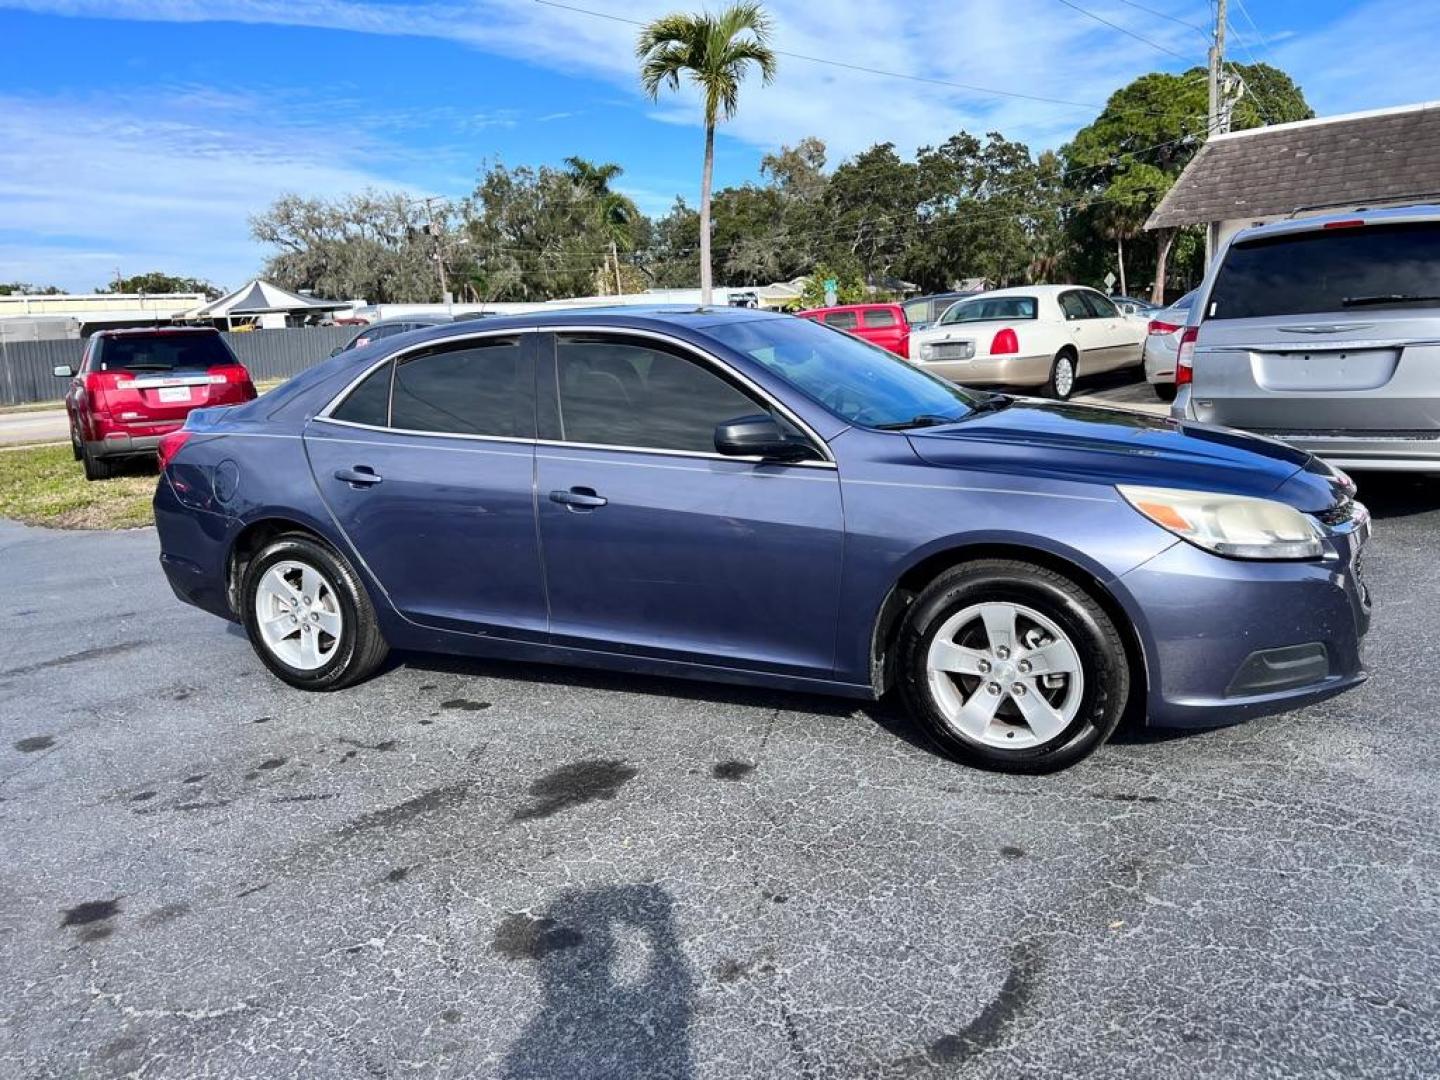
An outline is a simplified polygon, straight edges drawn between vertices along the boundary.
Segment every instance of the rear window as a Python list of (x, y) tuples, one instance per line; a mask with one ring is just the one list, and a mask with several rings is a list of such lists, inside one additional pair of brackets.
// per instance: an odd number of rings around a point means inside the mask
[(218, 334), (173, 334), (149, 336), (103, 338), (96, 370), (103, 371), (202, 371), (214, 366), (231, 365), (239, 362)]
[(1440, 306), (1440, 222), (1350, 227), (1263, 238), (1233, 245), (1225, 256), (1209, 298), (1208, 319), (1230, 319), (1303, 315), (1425, 305)]
[(830, 312), (823, 316), (823, 320), (826, 325), (840, 329), (852, 329), (858, 325), (858, 315), (853, 311)]
[(944, 324), (1025, 319), (1035, 319), (1037, 315), (1037, 300), (1033, 297), (994, 297), (957, 302), (948, 309), (940, 320)]
[(866, 327), (884, 327), (896, 325), (897, 319), (894, 311), (888, 308), (868, 309), (864, 314), (864, 323)]

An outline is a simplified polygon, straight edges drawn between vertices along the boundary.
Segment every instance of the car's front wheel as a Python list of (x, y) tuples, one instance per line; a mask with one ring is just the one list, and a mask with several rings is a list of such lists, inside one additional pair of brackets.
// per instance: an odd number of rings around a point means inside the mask
[(318, 691), (337, 690), (365, 679), (380, 665), (388, 651), (366, 589), (348, 563), (326, 546), (303, 533), (280, 536), (264, 548), (246, 567), (241, 588), (242, 617), (249, 639), (260, 658), (275, 675), (296, 688)]
[(1034, 564), (1007, 560), (978, 560), (943, 573), (912, 603), (902, 627), (897, 656), (897, 682), (911, 714), (941, 750), (967, 764), (1013, 773), (1046, 773), (1069, 767), (1095, 751), (1118, 726), (1130, 692), (1130, 676), (1124, 644), (1112, 619), (1083, 589), (1061, 574)]

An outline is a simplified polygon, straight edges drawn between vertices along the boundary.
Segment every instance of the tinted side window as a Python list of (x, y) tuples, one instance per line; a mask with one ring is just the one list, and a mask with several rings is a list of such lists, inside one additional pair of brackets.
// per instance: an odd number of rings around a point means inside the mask
[(885, 308), (867, 310), (864, 314), (864, 322), (866, 327), (883, 327), (896, 325), (897, 319), (893, 310)]
[(557, 338), (556, 354), (563, 438), (572, 442), (715, 453), (714, 432), (718, 423), (766, 410), (746, 394), (699, 362), (636, 341), (587, 335), (568, 335)]
[(1078, 320), (1092, 317), (1081, 296), (1078, 292), (1069, 292), (1060, 294), (1058, 301), (1062, 311), (1068, 320)]
[(852, 311), (834, 312), (824, 315), (823, 320), (825, 324), (842, 330), (855, 328), (858, 324), (858, 318), (856, 312)]
[(332, 411), (331, 416), (335, 419), (378, 427), (387, 427), (389, 422), (390, 383), (394, 364), (390, 362), (383, 365), (368, 376)]
[(1083, 301), (1090, 311), (1093, 317), (1100, 318), (1112, 318), (1119, 317), (1119, 312), (1115, 304), (1098, 293), (1088, 292), (1082, 292), (1080, 295)]
[(1440, 293), (1440, 222), (1427, 222), (1395, 225), (1368, 225), (1265, 238), (1232, 246), (1226, 254), (1209, 298), (1207, 317), (1219, 319), (1298, 315), (1329, 312), (1360, 312), (1376, 308), (1440, 306), (1433, 298)]
[(528, 438), (533, 436), (533, 379), (527, 377), (518, 336), (469, 343), (463, 348), (439, 349), (402, 358), (396, 365), (393, 385), (391, 426), (398, 429), (444, 433)]

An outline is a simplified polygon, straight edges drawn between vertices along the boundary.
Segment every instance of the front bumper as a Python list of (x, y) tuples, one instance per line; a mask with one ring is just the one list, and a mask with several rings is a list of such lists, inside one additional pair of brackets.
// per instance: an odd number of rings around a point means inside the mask
[(1347, 690), (1366, 679), (1361, 646), (1371, 618), (1371, 600), (1362, 579), (1362, 550), (1369, 533), (1369, 519), (1362, 509), (1349, 524), (1331, 532), (1324, 559), (1304, 562), (1241, 561), (1221, 558), (1181, 541), (1119, 579), (1144, 616), (1141, 630), (1150, 685), (1147, 709), (1149, 724), (1158, 727), (1211, 727), (1291, 709)]
[(1053, 357), (1048, 355), (1024, 356), (1008, 356), (962, 360), (919, 360), (914, 355), (916, 349), (913, 345), (911, 363), (953, 382), (965, 385), (1036, 386), (1045, 385), (1050, 376)]

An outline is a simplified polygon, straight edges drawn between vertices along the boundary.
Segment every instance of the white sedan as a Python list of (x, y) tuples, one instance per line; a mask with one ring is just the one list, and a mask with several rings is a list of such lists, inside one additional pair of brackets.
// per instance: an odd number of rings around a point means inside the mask
[(952, 305), (934, 326), (911, 333), (909, 355), (911, 362), (959, 384), (1039, 387), (1049, 396), (1062, 400), (1070, 396), (1077, 377), (1141, 364), (1147, 321), (1124, 316), (1109, 299), (1096, 290), (1079, 286), (1044, 285), (991, 291)]

